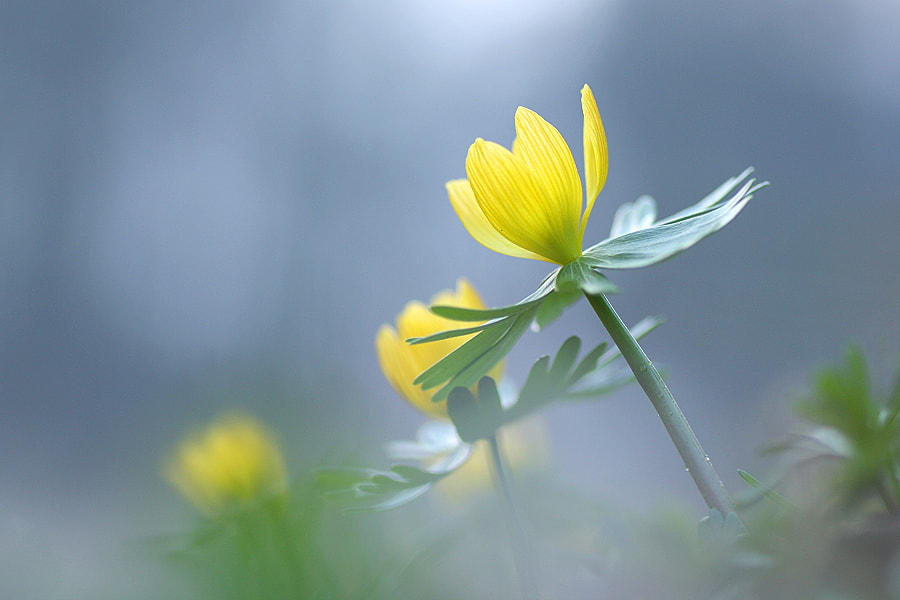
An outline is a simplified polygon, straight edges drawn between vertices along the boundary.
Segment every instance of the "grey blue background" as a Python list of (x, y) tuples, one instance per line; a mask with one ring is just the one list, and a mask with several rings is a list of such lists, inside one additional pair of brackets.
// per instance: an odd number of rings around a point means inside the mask
[[(760, 465), (756, 450), (790, 428), (788, 405), (802, 390), (811, 369), (839, 358), (850, 341), (864, 346), (881, 386), (897, 363), (900, 310), (898, 175), (900, 164), (900, 5), (890, 1), (500, 1), (32, 2), (8, 0), (0, 5), (0, 519), (2, 585), (41, 596), (57, 581), (76, 597), (121, 597), (122, 585), (143, 586), (139, 561), (120, 562), (131, 540), (188, 526), (192, 513), (158, 476), (162, 457), (184, 432), (229, 408), (244, 408), (273, 425), (295, 471), (364, 451), (378, 463), (382, 441), (411, 437), (422, 418), (396, 397), (380, 375), (373, 349), (373, 334), (412, 298), (424, 300), (466, 275), (493, 306), (513, 302), (531, 291), (550, 266), (491, 253), (469, 238), (448, 204), (442, 184), (463, 174), (466, 148), (478, 136), (509, 145), (518, 104), (534, 109), (560, 129), (581, 162), (579, 88), (592, 85), (610, 140), (610, 174), (587, 229), (586, 245), (605, 238), (614, 208), (645, 193), (656, 197), (663, 215), (677, 211), (750, 165), (771, 183), (730, 226), (685, 254), (646, 270), (609, 273), (623, 292), (612, 300), (627, 322), (655, 314), (667, 320), (646, 342), (728, 486), (741, 487), (734, 470)], [(635, 388), (598, 403), (546, 410), (556, 476), (612, 502), (641, 509), (673, 497), (700, 511), (700, 502), (654, 414)], [(527, 336), (510, 357), (509, 370), (520, 381), (531, 362), (573, 332), (594, 343), (605, 338), (583, 302), (544, 333)]]

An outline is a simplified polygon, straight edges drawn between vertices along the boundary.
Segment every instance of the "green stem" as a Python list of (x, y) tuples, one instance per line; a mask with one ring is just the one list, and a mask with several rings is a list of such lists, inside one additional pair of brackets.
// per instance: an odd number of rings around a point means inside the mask
[(718, 509), (723, 515), (734, 511), (733, 503), (716, 471), (660, 374), (631, 333), (622, 321), (604, 295), (585, 293), (586, 297), (633, 372), (639, 384), (647, 395), (662, 421), (708, 507)]
[(504, 501), (505, 511), (512, 540), (515, 568), (517, 574), (521, 597), (525, 600), (529, 600), (538, 598), (536, 581), (537, 577), (536, 565), (531, 546), (523, 529), (519, 519), (508, 479), (505, 472), (504, 463), (496, 433), (487, 438), (490, 446), (491, 462), (496, 484), (500, 491)]

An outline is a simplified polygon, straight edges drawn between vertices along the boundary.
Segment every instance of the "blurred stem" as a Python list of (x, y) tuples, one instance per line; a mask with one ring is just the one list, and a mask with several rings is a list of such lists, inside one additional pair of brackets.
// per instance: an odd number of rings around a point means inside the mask
[(258, 528), (251, 518), (253, 516), (243, 509), (239, 509), (233, 516), (236, 529), (235, 537), (238, 554), (239, 564), (237, 575), (241, 590), (239, 597), (249, 600), (262, 600), (264, 593), (262, 588), (261, 579), (257, 574), (259, 570), (260, 545), (256, 533)]
[(708, 507), (718, 509), (724, 515), (734, 511), (734, 505), (712, 464), (660, 374), (603, 294), (594, 295), (585, 293), (586, 297), (633, 372), (637, 380), (657, 412)]
[(506, 474), (503, 457), (500, 449), (496, 432), (487, 439), (490, 446), (491, 461), (496, 485), (503, 497), (513, 549), (513, 553), (521, 597), (525, 600), (536, 600), (539, 596), (536, 583), (537, 577), (536, 564), (531, 545), (522, 527), (513, 498), (510, 484)]

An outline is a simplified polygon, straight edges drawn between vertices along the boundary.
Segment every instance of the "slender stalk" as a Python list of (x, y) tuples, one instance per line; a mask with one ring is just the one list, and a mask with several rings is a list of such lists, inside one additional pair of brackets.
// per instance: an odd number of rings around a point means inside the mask
[(532, 548), (519, 519), (510, 484), (506, 475), (504, 464), (496, 433), (488, 438), (490, 449), (492, 469), (497, 487), (503, 497), (509, 530), (512, 539), (513, 553), (515, 565), (521, 597), (525, 600), (536, 600), (539, 596), (536, 582), (537, 578), (536, 563), (534, 559)]
[(633, 372), (638, 382), (656, 410), (708, 507), (718, 509), (723, 515), (734, 511), (733, 503), (709, 458), (703, 450), (699, 441), (658, 371), (603, 294), (594, 295), (585, 293), (586, 297)]

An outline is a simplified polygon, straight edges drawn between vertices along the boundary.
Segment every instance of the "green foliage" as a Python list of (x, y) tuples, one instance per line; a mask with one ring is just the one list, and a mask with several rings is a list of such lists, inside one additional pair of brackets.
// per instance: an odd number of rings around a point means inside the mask
[(148, 541), (145, 547), (172, 572), (179, 575), (185, 592), (169, 597), (220, 600), (278, 600), (352, 598), (375, 600), (394, 600), (407, 597), (446, 599), (454, 597), (452, 591), (444, 590), (432, 575), (435, 562), (440, 559), (429, 546), (433, 541), (416, 546), (407, 543), (399, 544), (389, 521), (371, 515), (364, 519), (338, 513), (323, 501), (320, 491), (308, 475), (302, 477), (287, 493), (222, 514), (201, 519), (184, 533), (158, 537)]
[(388, 471), (357, 468), (321, 468), (316, 473), (316, 483), (326, 499), (342, 508), (344, 512), (364, 512), (388, 510), (407, 503), (427, 492), (435, 483), (453, 471), (458, 464), (449, 470), (437, 471), (428, 471), (411, 466), (397, 464)]
[(589, 261), (582, 257), (563, 266), (559, 271), (556, 278), (556, 290), (561, 293), (574, 292), (582, 292), (593, 295), (618, 292), (617, 288), (603, 275), (594, 270)]
[(747, 507), (751, 506), (764, 497), (782, 508), (796, 511), (797, 507), (786, 499), (780, 494), (774, 491), (773, 489), (776, 482), (764, 483), (746, 471), (738, 469), (738, 474), (752, 489), (750, 494), (746, 494), (736, 499), (735, 504), (739, 507)]
[(482, 331), (417, 377), (413, 383), (427, 390), (444, 384), (433, 396), (433, 401), (438, 402), (446, 398), (456, 386), (471, 387), (504, 358), (528, 328), (535, 316), (538, 307), (535, 305), (515, 315), (496, 320), (484, 327)]
[[(317, 471), (317, 483), (325, 496), (348, 512), (389, 510), (410, 502), (428, 491), (435, 483), (460, 467), (468, 456), (471, 442), (489, 438), (502, 428), (529, 415), (553, 402), (590, 399), (609, 393), (634, 380), (630, 372), (613, 364), (620, 354), (617, 348), (609, 348), (606, 343), (598, 345), (578, 360), (581, 342), (577, 336), (572, 336), (562, 344), (552, 361), (549, 356), (542, 357), (534, 363), (525, 382), (512, 403), (503, 403), (493, 378), (485, 377), (478, 381), (476, 393), (465, 387), (457, 386), (450, 393), (447, 402), (448, 412), (461, 444), (451, 448), (419, 441), (417, 457), (435, 461), (427, 470), (403, 464), (394, 464), (389, 471), (358, 468), (322, 468)], [(646, 318), (634, 326), (631, 334), (640, 339), (659, 325), (659, 319)]]
[(433, 401), (438, 402), (447, 398), (455, 387), (472, 387), (507, 355), (528, 328), (533, 324), (542, 329), (560, 316), (564, 309), (573, 303), (584, 293), (613, 293), (617, 289), (606, 277), (592, 269), (585, 260), (579, 259), (549, 274), (536, 291), (518, 303), (504, 307), (481, 310), (434, 305), (431, 310), (440, 316), (465, 322), (488, 320), (477, 326), (441, 332), (423, 338), (412, 338), (406, 341), (412, 344), (426, 343), (476, 333), (473, 337), (418, 376), (413, 383), (427, 390), (440, 386), (433, 396)]
[(823, 370), (817, 375), (811, 395), (796, 405), (796, 412), (815, 427), (811, 430), (793, 437), (778, 449), (782, 451), (793, 451), (797, 465), (806, 464), (824, 458), (830, 458), (834, 464), (832, 484), (837, 499), (845, 506), (871, 498), (879, 498), (889, 510), (896, 511), (900, 505), (900, 481), (898, 481), (900, 448), (900, 421), (896, 387), (885, 398), (880, 398), (871, 391), (868, 371), (863, 355), (857, 348), (851, 348), (847, 352), (843, 365)]
[(476, 395), (466, 388), (458, 387), (453, 390), (448, 399), (448, 412), (462, 440), (468, 442), (488, 438), (503, 426), (520, 419), (554, 401), (575, 399), (610, 392), (633, 379), (632, 375), (619, 371), (609, 371), (599, 374), (602, 379), (602, 385), (594, 385), (589, 391), (585, 388), (579, 390), (578, 385), (590, 374), (607, 365), (617, 356), (618, 352), (606, 352), (608, 344), (604, 343), (592, 349), (576, 366), (576, 361), (581, 344), (578, 336), (572, 336), (563, 343), (552, 362), (549, 356), (542, 357), (534, 363), (516, 400), (508, 409), (503, 409), (494, 381), (490, 377), (481, 378)]
[(454, 425), (461, 440), (468, 443), (491, 437), (503, 423), (503, 410), (494, 380), (489, 377), (483, 377), (478, 384), (478, 394), (474, 394), (467, 388), (457, 387), (450, 394), (447, 400), (448, 413)]
[(558, 291), (548, 295), (542, 299), (535, 316), (534, 326), (538, 330), (545, 328), (559, 317), (565, 309), (582, 297), (581, 291), (576, 289), (568, 291)]
[[(897, 385), (883, 397), (874, 391), (864, 357), (857, 348), (849, 349), (842, 364), (821, 370), (815, 377), (810, 393), (796, 405), (797, 414), (805, 421), (806, 429), (773, 448), (789, 461), (764, 481), (740, 470), (739, 474), (752, 489), (737, 500), (748, 527), (731, 550), (722, 555), (729, 569), (728, 588), (742, 590), (753, 598), (833, 598), (876, 599), (900, 597), (900, 521), (898, 517), (898, 454), (900, 438), (897, 421)], [(785, 487), (791, 495), (787, 497), (775, 491), (775, 486)]]
[[(519, 339), (538, 316), (541, 305), (554, 295), (557, 270), (550, 274), (542, 283), (536, 291), (516, 304), (499, 308), (479, 310), (440, 306), (431, 307), (436, 314), (452, 319), (466, 321), (478, 321), (489, 319), (486, 323), (473, 327), (443, 332), (421, 338), (413, 338), (406, 341), (412, 344), (426, 343), (473, 333), (477, 334), (418, 376), (413, 382), (426, 390), (441, 386), (433, 396), (433, 401), (438, 402), (447, 398), (455, 387), (470, 387), (474, 385), (505, 357)], [(564, 303), (573, 301), (569, 293), (564, 299), (551, 301), (555, 310), (540, 312), (544, 325), (560, 314)]]
[[(626, 269), (646, 267), (658, 263), (687, 249), (725, 226), (739, 214), (751, 199), (754, 192), (764, 187), (766, 183), (754, 184), (754, 179), (747, 180), (753, 169), (747, 169), (739, 176), (729, 179), (713, 192), (698, 203), (662, 221), (654, 222), (656, 212), (655, 203), (648, 197), (643, 197), (633, 204), (624, 204), (616, 216), (611, 237), (585, 250), (583, 257), (584, 263), (591, 268)], [(730, 198), (726, 200), (727, 195), (746, 180), (743, 186)]]

